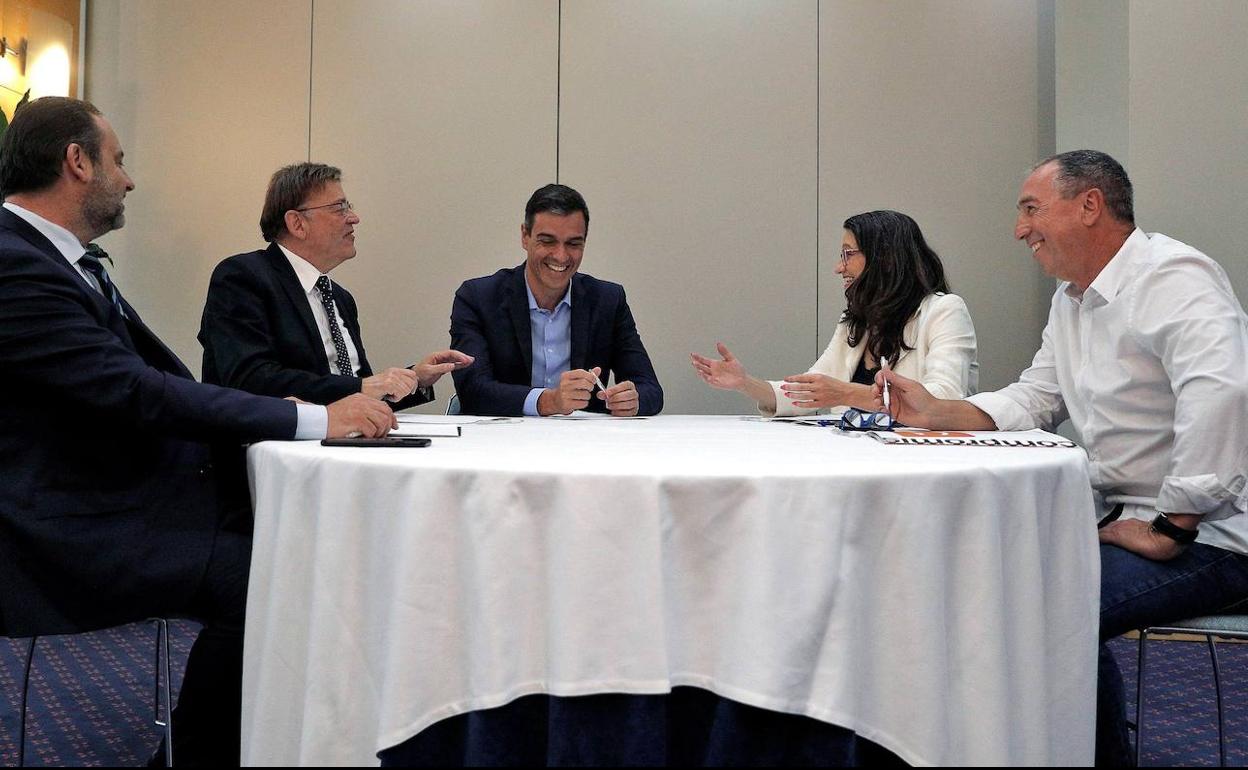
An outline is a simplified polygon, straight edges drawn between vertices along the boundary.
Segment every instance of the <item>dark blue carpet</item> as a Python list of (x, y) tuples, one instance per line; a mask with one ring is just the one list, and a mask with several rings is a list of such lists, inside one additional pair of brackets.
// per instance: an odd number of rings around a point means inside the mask
[[(70, 637), (51, 637), (40, 640), (32, 689), (26, 761), (31, 766), (134, 766), (144, 764), (159, 742), (160, 730), (151, 721), (155, 629), (144, 623)], [(1144, 764), (1156, 766), (1217, 766), (1216, 712), (1207, 648), (1203, 643), (1157, 642), (1150, 645), (1149, 702)], [(1228, 762), (1241, 767), (1248, 761), (1248, 644), (1219, 644), (1227, 718)], [(0, 765), (16, 765), (17, 714), (25, 643), (0, 638)], [(183, 664), (198, 626), (187, 621), (171, 622), (175, 688), (180, 684)], [(1132, 697), (1134, 692), (1136, 641), (1119, 638), (1111, 644)]]
[[(145, 764), (157, 746), (163, 729), (153, 723), (153, 691), (155, 679), (155, 626), (144, 622), (80, 635), (39, 638), (30, 687), (25, 764), (29, 766), (136, 766)], [(13, 766), (17, 764), (19, 723), (18, 717), (26, 642), (0, 638), (0, 765)], [(179, 688), (187, 654), (200, 626), (191, 621), (170, 621), (173, 688)]]

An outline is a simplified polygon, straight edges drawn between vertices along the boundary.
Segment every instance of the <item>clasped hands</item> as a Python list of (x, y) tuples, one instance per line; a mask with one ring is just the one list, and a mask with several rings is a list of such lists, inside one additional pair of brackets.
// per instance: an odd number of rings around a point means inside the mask
[[(562, 373), (558, 387), (545, 389), (539, 397), (537, 405), (538, 413), (543, 416), (559, 414), (565, 415), (587, 407), (601, 373), (601, 366), (589, 370), (577, 369)], [(605, 402), (608, 411), (612, 416), (623, 417), (635, 416), (639, 409), (639, 397), (635, 385), (630, 381), (623, 381), (598, 392), (597, 398)]]

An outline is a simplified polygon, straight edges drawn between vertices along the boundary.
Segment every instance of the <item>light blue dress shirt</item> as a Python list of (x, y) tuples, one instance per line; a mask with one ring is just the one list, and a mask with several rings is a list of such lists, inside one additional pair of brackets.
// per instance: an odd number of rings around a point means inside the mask
[(571, 313), (571, 284), (562, 299), (551, 312), (539, 307), (526, 279), (525, 285), (528, 302), (530, 321), (532, 360), (531, 381), (532, 389), (526, 398), (522, 413), (527, 416), (538, 416), (538, 399), (545, 388), (557, 388), (562, 373), (570, 369), (571, 340), (570, 335)]

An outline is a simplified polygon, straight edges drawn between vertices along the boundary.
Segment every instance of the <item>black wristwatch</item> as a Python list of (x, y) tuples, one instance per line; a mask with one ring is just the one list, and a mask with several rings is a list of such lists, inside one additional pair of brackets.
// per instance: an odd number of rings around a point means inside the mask
[(1173, 540), (1181, 545), (1188, 545), (1196, 540), (1198, 533), (1197, 529), (1186, 529), (1178, 526), (1169, 520), (1165, 513), (1158, 513), (1149, 526), (1152, 530)]

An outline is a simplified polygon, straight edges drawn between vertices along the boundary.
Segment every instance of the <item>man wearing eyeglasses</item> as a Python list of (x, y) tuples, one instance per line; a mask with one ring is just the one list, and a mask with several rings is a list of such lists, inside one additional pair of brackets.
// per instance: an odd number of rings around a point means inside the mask
[(239, 760), (243, 630), (251, 541), (246, 529), (250, 508), (241, 444), (258, 440), (383, 435), (395, 426), (395, 416), (382, 404), (358, 394), (323, 408), (198, 383), (123, 295), (102, 261), (106, 257), (93, 241), (125, 224), (125, 197), (134, 188), (117, 134), (95, 106), (72, 98), (43, 97), (18, 108), (0, 148), (0, 366), (4, 374), (0, 410), (0, 633), (15, 636), (73, 633), (160, 616), (191, 616), (205, 623), (190, 653), (173, 724), (178, 763), (237, 766)]
[(472, 363), (472, 358), (453, 350), (436, 351), (410, 367), (390, 367), (374, 374), (366, 357), (354, 297), (328, 276), (333, 269), (356, 255), (355, 228), (360, 221), (343, 192), (340, 169), (317, 163), (301, 163), (279, 169), (270, 179), (260, 223), (268, 248), (233, 256), (220, 263), (212, 275), (198, 337), (203, 347), (203, 380), (265, 395), (290, 395), (321, 405), (357, 392), (390, 403), (396, 411), (433, 400), (433, 385), (443, 374)]
[[(1084, 150), (1059, 154), (1038, 164), (1021, 188), (1015, 234), (1047, 273), (1062, 281), (1054, 295), (1040, 350), (1019, 381), (999, 391), (959, 400), (934, 399), (919, 383), (887, 371), (877, 375), (877, 393), (887, 379), (897, 419), (935, 429), (1019, 430), (1054, 427), (1067, 417), (1088, 453), (1091, 481), (1102, 502), (1100, 620), (1101, 642), (1131, 630), (1216, 612), (1248, 597), (1248, 320), (1221, 266), (1194, 248), (1157, 233), (1147, 234), (1135, 227), (1131, 183), (1121, 165), (1104, 153)], [(1130, 764), (1121, 676), (1112, 653), (1101, 643), (1098, 690), (1097, 765)]]

